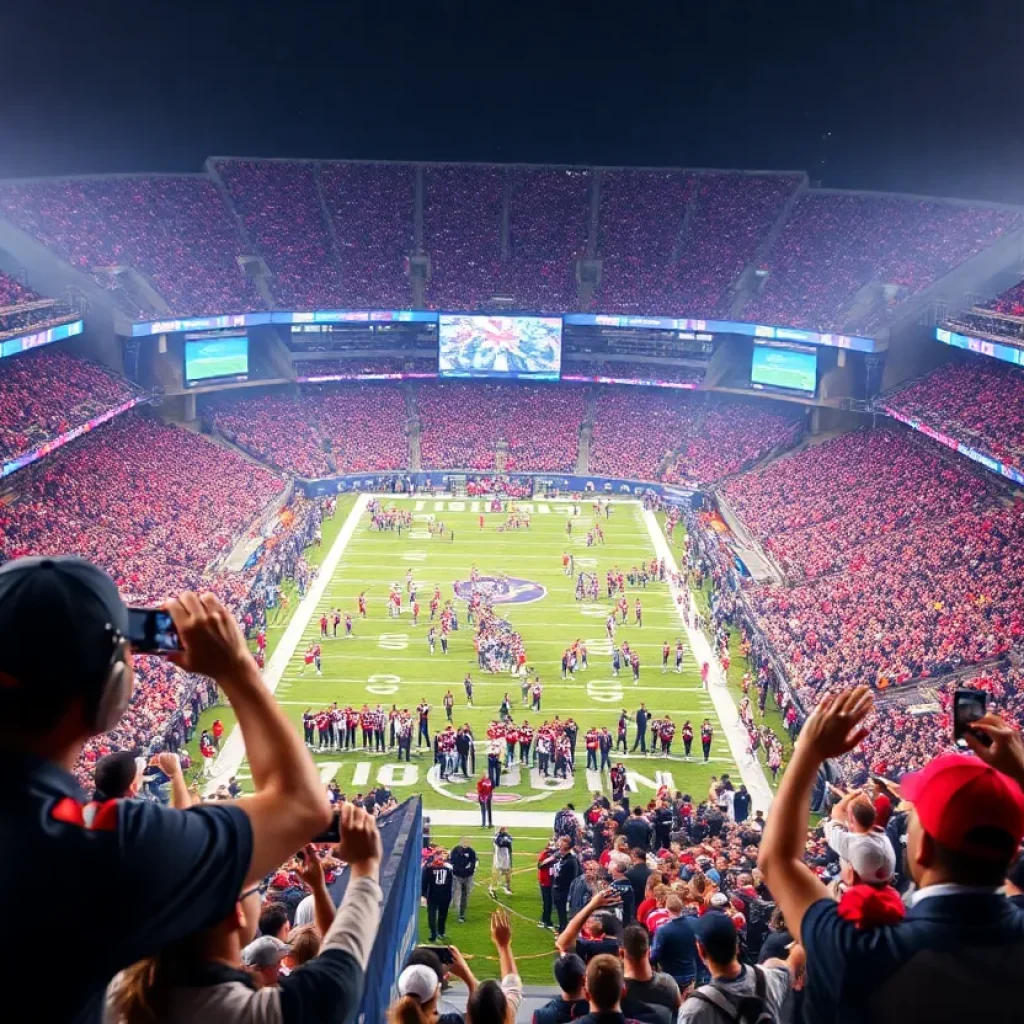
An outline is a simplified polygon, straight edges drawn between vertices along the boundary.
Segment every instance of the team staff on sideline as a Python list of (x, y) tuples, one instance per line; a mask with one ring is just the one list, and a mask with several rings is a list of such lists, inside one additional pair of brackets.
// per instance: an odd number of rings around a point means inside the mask
[(478, 859), (476, 852), (469, 843), (467, 838), (463, 837), (459, 844), (451, 850), (450, 859), (454, 877), (454, 886), (453, 899), (456, 905), (459, 923), (464, 923), (470, 894), (472, 890)]
[(1024, 972), (1024, 915), (1000, 891), (1024, 833), (1024, 742), (1020, 733), (990, 713), (972, 724), (965, 740), (975, 755), (945, 754), (900, 780), (901, 796), (912, 805), (906, 833), (906, 866), (916, 886), (905, 916), (899, 923), (861, 929), (840, 915), (825, 886), (803, 861), (811, 788), (824, 761), (853, 751), (870, 733), (864, 723), (874, 706), (870, 688), (861, 686), (824, 698), (802, 728), (792, 760), (780, 786), (760, 846), (758, 864), (791, 932), (800, 936), (808, 964), (804, 1019), (897, 1024), (918, 1020), (936, 1024), (960, 1024), (981, 1014), (987, 1024), (1020, 1020), (1020, 978)]
[[(88, 738), (113, 730), (132, 697), (133, 677), (127, 610), (110, 576), (80, 558), (44, 557), (13, 560), (0, 567), (0, 756), (4, 785), (0, 806), (0, 865), (11, 878), (29, 866), (49, 883), (43, 886), (6, 886), (0, 902), (4, 919), (20, 923), (0, 940), (0, 951), (7, 962), (19, 962), (19, 979), (29, 990), (46, 993), (48, 1021), (98, 1021), (105, 987), (117, 971), (224, 920), (233, 912), (241, 891), (276, 868), (331, 822), (331, 810), (310, 754), (267, 688), (235, 620), (214, 595), (185, 592), (167, 604), (184, 649), (169, 658), (186, 670), (214, 678), (231, 703), (243, 735), (255, 792), (251, 796), (178, 810), (149, 801), (119, 800), (104, 803), (85, 821), (86, 798), (70, 771)], [(62, 939), (77, 951), (60, 966), (61, 985), (53, 985), (53, 965), (44, 957), (24, 957), (24, 949), (52, 946), (54, 922), (59, 920)], [(117, 887), (114, 900), (104, 878)]]

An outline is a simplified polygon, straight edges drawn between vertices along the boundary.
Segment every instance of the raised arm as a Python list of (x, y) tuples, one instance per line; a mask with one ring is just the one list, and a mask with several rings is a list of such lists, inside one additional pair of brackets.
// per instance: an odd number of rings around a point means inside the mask
[(872, 694), (866, 686), (859, 686), (834, 697), (826, 697), (806, 722), (797, 742), (793, 757), (772, 806), (759, 851), (758, 865), (792, 933), (798, 936), (804, 913), (814, 903), (828, 896), (827, 889), (803, 861), (810, 810), (810, 794), (820, 766), (828, 758), (840, 756), (854, 749), (868, 733), (862, 723), (873, 707)]
[(163, 752), (158, 757), (158, 763), (161, 770), (168, 776), (171, 786), (171, 806), (177, 809), (186, 809), (193, 806), (192, 796), (184, 779), (179, 756), (170, 752)]
[(619, 904), (621, 900), (617, 893), (609, 889), (602, 892), (596, 893), (588, 902), (567, 924), (565, 929), (556, 937), (555, 944), (557, 950), (563, 955), (573, 952), (579, 935), (590, 916), (598, 910)]
[(335, 917), (335, 908), (327, 888), (322, 863), (315, 848), (308, 844), (303, 850), (303, 858), (298, 869), (298, 874), (310, 889), (314, 899), (314, 924), (322, 938), (327, 932)]
[(284, 861), (330, 823), (331, 810), (312, 759), (296, 729), (290, 723), (267, 688), (233, 616), (215, 595), (186, 592), (167, 604), (184, 648), (171, 658), (182, 668), (214, 678), (230, 700), (245, 742), (255, 793), (236, 802), (251, 820), (253, 846), (248, 883), (256, 882)]
[(518, 974), (511, 946), (511, 926), (507, 915), (504, 910), (498, 910), (492, 913), (491, 922), (491, 936), (498, 954), (500, 974), (503, 979), (508, 976)]

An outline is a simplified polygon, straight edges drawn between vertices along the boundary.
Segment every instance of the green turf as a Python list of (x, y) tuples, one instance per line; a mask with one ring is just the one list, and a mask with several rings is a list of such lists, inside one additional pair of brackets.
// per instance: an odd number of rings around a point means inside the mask
[[(607, 544), (586, 549), (578, 526), (569, 544), (562, 504), (539, 503), (528, 530), (498, 532), (505, 516), (489, 514), (481, 531), (471, 503), (399, 498), (412, 504), (416, 516), (436, 515), (455, 531), (455, 543), (428, 535), (421, 521), (402, 533), (371, 531), (366, 515), (359, 524), (277, 690), (278, 699), (298, 725), (306, 707), (370, 703), (412, 708), (424, 698), (432, 705), (431, 733), (444, 723), (442, 699), (447, 688), (455, 695), (455, 723), (470, 723), (479, 743), (507, 690), (512, 698), (517, 722), (527, 718), (534, 726), (554, 716), (574, 717), (581, 727), (576, 776), (571, 789), (552, 792), (534, 789), (525, 774), (518, 785), (501, 786), (499, 796), (514, 794), (515, 803), (496, 803), (496, 809), (552, 811), (569, 799), (581, 806), (589, 799), (581, 735), (590, 724), (613, 728), (622, 706), (634, 712), (642, 700), (654, 714), (670, 713), (679, 725), (687, 718), (696, 724), (715, 713), (688, 652), (684, 673), (660, 672), (661, 644), (684, 635), (666, 586), (656, 583), (627, 593), (631, 609), (637, 595), (644, 605), (644, 626), (619, 626), (616, 642), (626, 639), (641, 653), (641, 684), (634, 685), (626, 672), (614, 679), (604, 635), (608, 601), (576, 603), (573, 580), (562, 573), (561, 554), (568, 548), (578, 560), (593, 558), (600, 576), (613, 565), (624, 570), (653, 554), (651, 539), (635, 505), (618, 504), (605, 527)], [(540, 715), (521, 707), (519, 681), (506, 674), (487, 675), (477, 668), (470, 629), (462, 616), (461, 629), (451, 635), (449, 655), (428, 655), (427, 607), (435, 582), (448, 599), (454, 580), (467, 579), (474, 564), (483, 576), (506, 573), (546, 587), (546, 596), (531, 603), (498, 605), (498, 609), (525, 637), (529, 663), (539, 671), (545, 691)], [(651, 781), (636, 795), (653, 796), (656, 771), (669, 772), (675, 789), (705, 793), (709, 774), (736, 770), (719, 729), (710, 767), (694, 761), (629, 758), (626, 767)], [(325, 641), (322, 678), (302, 670), (301, 650), (317, 634), (319, 611), (337, 606), (355, 614), (359, 592), (368, 591), (369, 618), (355, 621), (355, 637)], [(427, 747), (418, 752), (414, 741), (412, 765), (389, 784), (399, 798), (423, 793), (427, 808), (473, 809), (464, 799), (471, 784), (455, 784), (441, 792), (426, 781), (433, 757)], [(384, 765), (394, 763), (393, 755), (313, 752), (321, 765), (338, 764), (335, 778), (349, 797), (373, 784)], [(398, 620), (386, 615), (386, 598), (391, 582), (403, 582), (409, 568), (419, 585), (420, 624), (413, 626), (407, 606)], [(560, 677), (560, 652), (576, 638), (586, 639), (590, 652), (590, 669), (565, 682)], [(475, 679), (475, 708), (467, 707), (461, 680), (468, 670)], [(477, 773), (486, 769), (482, 749), (478, 751)], [(583, 523), (589, 522), (590, 506), (585, 505)], [(681, 754), (682, 745), (677, 733), (675, 748)], [(345, 513), (339, 509), (335, 528)]]

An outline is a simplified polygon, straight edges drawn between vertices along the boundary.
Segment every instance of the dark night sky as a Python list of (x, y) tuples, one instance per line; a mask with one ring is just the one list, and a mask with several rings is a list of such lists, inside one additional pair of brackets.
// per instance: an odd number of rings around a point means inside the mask
[(2, 0), (0, 7), (0, 176), (118, 171), (194, 171), (211, 154), (310, 157), (473, 160), (803, 169), (826, 185), (915, 191), (1024, 202), (1024, 3), (1020, 0), (659, 0), (508, 2), (453, 0), (414, 3), (389, 0), (248, 0), (150, 0)]

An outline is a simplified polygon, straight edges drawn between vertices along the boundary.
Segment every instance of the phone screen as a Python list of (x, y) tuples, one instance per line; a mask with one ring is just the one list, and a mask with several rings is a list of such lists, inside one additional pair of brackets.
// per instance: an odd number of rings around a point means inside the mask
[(441, 963), (446, 966), (454, 963), (454, 959), (449, 946), (443, 945), (426, 945), (419, 948), (429, 949), (434, 952), (438, 957)]
[(178, 651), (182, 649), (178, 633), (170, 614), (162, 609), (133, 607), (128, 609), (128, 639), (135, 652), (158, 654)]
[(954, 694), (953, 711), (953, 723), (954, 739), (963, 745), (963, 737), (968, 731), (971, 723), (983, 717), (986, 712), (986, 692), (977, 690), (956, 690)]

